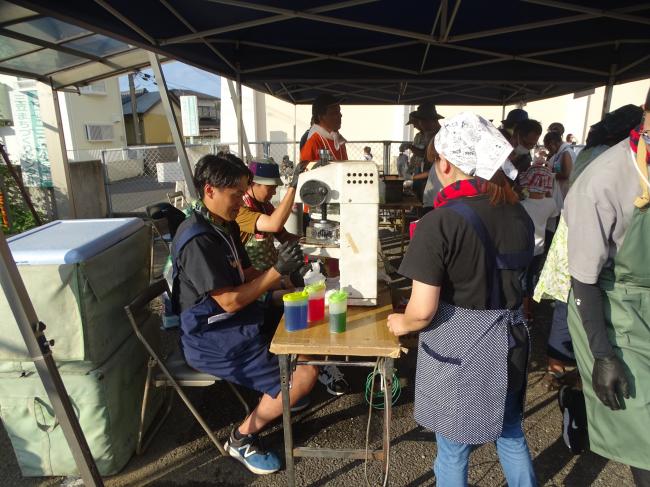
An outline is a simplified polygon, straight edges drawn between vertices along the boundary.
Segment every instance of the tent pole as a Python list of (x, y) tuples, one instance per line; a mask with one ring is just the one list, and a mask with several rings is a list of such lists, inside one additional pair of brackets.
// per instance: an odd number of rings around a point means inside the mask
[(128, 76), (130, 99), (131, 103), (132, 121), (134, 128), (135, 144), (139, 145), (143, 144), (142, 135), (140, 124), (139, 115), (137, 107), (137, 99), (135, 89), (134, 77), (134, 73), (129, 73)]
[(54, 89), (51, 84), (53, 100), (53, 104), (58, 131), (62, 158), (62, 164), (67, 190), (67, 195), (69, 203), (69, 214), (72, 219), (76, 219), (76, 206), (74, 196), (74, 189), (72, 185), (70, 174), (70, 168), (65, 139), (63, 126), (59, 96), (59, 90)]
[[(232, 80), (227, 79), (227, 83), (235, 112), (237, 125), (237, 132), (238, 138), (241, 144), (238, 142), (239, 155), (243, 161), (244, 157), (243, 152), (245, 151), (247, 156), (251, 155), (250, 147), (248, 141), (242, 117), (240, 114), (242, 111), (241, 105), (239, 101), (241, 98), (241, 89), (239, 96), (237, 93), (236, 87)], [(239, 122), (240, 118), (242, 121), (241, 126)]]
[(238, 146), (239, 155), (243, 160), (243, 150), (244, 146), (243, 137), (244, 130), (243, 125), (243, 116), (242, 109), (243, 105), (242, 100), (242, 93), (241, 78), (240, 73), (238, 70), (236, 81), (236, 112), (237, 124)]
[(45, 326), (39, 321), (9, 248), (4, 233), (0, 232), (0, 283), (10, 306), (24, 340), (27, 349), (39, 375), (72, 454), (85, 486), (92, 487), (98, 487), (103, 486), (103, 482), (80, 426), (60, 375), (51, 353), (50, 344), (43, 333)]
[(587, 100), (585, 112), (584, 125), (583, 123), (582, 139), (581, 139), (583, 144), (586, 144), (586, 141), (588, 133), (588, 129), (589, 125), (588, 124), (590, 108), (591, 100), (592, 96), (591, 94), (587, 96)]
[(177, 150), (179, 161), (184, 177), (186, 185), (186, 189), (191, 199), (196, 199), (198, 196), (193, 183), (193, 169), (189, 162), (189, 160), (173, 106), (169, 95), (165, 78), (163, 73), (158, 55), (156, 53), (149, 51), (149, 59), (160, 93), (161, 99), (167, 118), (173, 140)]
[(605, 88), (602, 110), (601, 115), (601, 120), (610, 111), (613, 91), (615, 80), (615, 73), (618, 65), (613, 64), (610, 70), (610, 76), (607, 84)]

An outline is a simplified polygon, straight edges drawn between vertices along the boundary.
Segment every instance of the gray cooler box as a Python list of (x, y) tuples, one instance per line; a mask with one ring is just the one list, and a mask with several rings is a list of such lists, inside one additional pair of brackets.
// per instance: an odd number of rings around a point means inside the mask
[[(78, 363), (64, 363), (59, 366), (59, 370), (84, 434), (102, 476), (116, 474), (124, 467), (135, 451), (147, 363), (145, 350), (135, 335), (131, 335), (105, 364), (92, 370), (85, 369)], [(0, 416), (11, 441), (23, 476), (55, 476), (78, 475), (77, 469), (61, 428), (55, 417), (47, 395), (37, 373), (33, 372), (22, 376), (17, 373), (0, 373)], [(152, 389), (145, 426), (149, 424), (162, 402), (162, 395), (158, 389)], [(159, 336), (160, 317), (152, 317), (145, 327), (145, 332), (154, 347)]]
[[(96, 367), (104, 362), (133, 332), (123, 308), (150, 284), (151, 230), (139, 218), (77, 220), (55, 221), (8, 239), (9, 246), (39, 319), (47, 326), (45, 333), (47, 338), (56, 341), (51, 351), (56, 362), (72, 361), (85, 361)], [(0, 372), (34, 370), (16, 322), (4, 295), (0, 292)]]

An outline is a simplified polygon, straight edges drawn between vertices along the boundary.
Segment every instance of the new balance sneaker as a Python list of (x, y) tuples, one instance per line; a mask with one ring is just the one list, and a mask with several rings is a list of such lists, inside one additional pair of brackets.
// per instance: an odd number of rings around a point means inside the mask
[(273, 452), (267, 452), (262, 448), (257, 434), (251, 434), (239, 439), (235, 439), (235, 429), (233, 429), (229, 439), (225, 442), (224, 448), (228, 454), (242, 463), (247, 469), (256, 474), (261, 475), (273, 473), (281, 469), (281, 459)]
[(349, 385), (342, 373), (336, 366), (332, 365), (320, 367), (319, 377), (318, 378), (320, 382), (326, 386), (328, 394), (329, 393), (337, 396), (349, 393)]

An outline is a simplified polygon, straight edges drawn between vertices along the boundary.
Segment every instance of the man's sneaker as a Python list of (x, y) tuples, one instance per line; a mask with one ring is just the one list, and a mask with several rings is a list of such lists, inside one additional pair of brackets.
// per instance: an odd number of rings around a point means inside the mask
[(251, 434), (239, 439), (235, 439), (234, 434), (234, 428), (227, 442), (225, 443), (224, 448), (228, 454), (242, 463), (252, 472), (259, 475), (269, 474), (278, 471), (281, 467), (281, 462), (278, 456), (271, 452), (264, 451), (259, 442), (258, 434)]
[(342, 373), (336, 366), (332, 365), (320, 367), (319, 381), (326, 386), (328, 392), (331, 394), (336, 396), (345, 394), (349, 392), (349, 386)]
[(311, 401), (309, 395), (306, 395), (301, 398), (292, 406), (291, 406), (290, 410), (292, 413), (296, 413), (304, 410), (308, 408), (311, 403)]

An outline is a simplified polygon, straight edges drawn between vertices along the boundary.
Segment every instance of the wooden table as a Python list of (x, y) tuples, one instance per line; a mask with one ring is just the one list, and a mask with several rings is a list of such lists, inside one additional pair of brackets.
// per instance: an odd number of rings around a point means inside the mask
[[(289, 333), (285, 328), (283, 318), (271, 342), (270, 351), (279, 356), (283, 405), (283, 424), (288, 485), (293, 487), (295, 483), (294, 456), (326, 457), (366, 459), (366, 451), (362, 449), (330, 449), (294, 447), (289, 402), (289, 384), (292, 371), (297, 364), (360, 366), (374, 368), (376, 364), (372, 361), (349, 360), (348, 357), (376, 357), (380, 359), (381, 365), (379, 371), (383, 378), (386, 391), (392, 391), (393, 359), (398, 358), (401, 350), (398, 339), (390, 333), (386, 325), (386, 317), (393, 311), (388, 289), (382, 289), (379, 294), (377, 307), (365, 307), (357, 306), (348, 308), (346, 332), (339, 334), (329, 334), (328, 315), (322, 323), (311, 324), (307, 329)], [(390, 427), (392, 398), (390, 393), (385, 393), (384, 398), (384, 421), (382, 450), (370, 450), (368, 457), (386, 462), (390, 445)], [(299, 361), (295, 358), (299, 355), (311, 355), (314, 360)], [(324, 356), (320, 361), (314, 355)], [(339, 357), (338, 361), (330, 357)]]
[(406, 237), (408, 230), (408, 226), (406, 216), (406, 212), (414, 208), (418, 208), (422, 207), (422, 203), (417, 198), (414, 197), (410, 198), (404, 198), (401, 202), (385, 203), (380, 203), (379, 208), (381, 210), (392, 210), (400, 212), (401, 226), (400, 240), (401, 248), (401, 253), (403, 256)]

